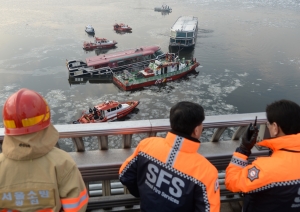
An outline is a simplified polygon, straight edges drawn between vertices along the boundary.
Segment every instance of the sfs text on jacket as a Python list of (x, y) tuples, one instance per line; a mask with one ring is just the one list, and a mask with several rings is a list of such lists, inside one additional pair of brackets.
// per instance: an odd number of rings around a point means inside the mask
[(196, 139), (189, 136), (181, 135), (173, 131), (167, 134), (166, 138), (153, 137), (142, 140), (137, 147), (135, 151), (123, 164), (120, 169), (120, 180), (129, 190), (131, 194), (141, 199), (140, 207), (142, 212), (180, 212), (184, 211), (195, 212), (219, 212), (220, 208), (220, 193), (218, 181), (218, 173), (215, 167), (201, 155), (197, 151), (200, 146), (200, 142)]
[(236, 152), (233, 155), (231, 162), (226, 170), (226, 177), (225, 182), (227, 189), (228, 189), (234, 192), (244, 192), (245, 194), (243, 208), (244, 212), (300, 212), (300, 168), (299, 164), (300, 160), (300, 134), (294, 135), (287, 135), (276, 138), (265, 140), (257, 144), (270, 148), (273, 152), (272, 155), (268, 157), (259, 157), (249, 165), (247, 165), (247, 157), (243, 154)]

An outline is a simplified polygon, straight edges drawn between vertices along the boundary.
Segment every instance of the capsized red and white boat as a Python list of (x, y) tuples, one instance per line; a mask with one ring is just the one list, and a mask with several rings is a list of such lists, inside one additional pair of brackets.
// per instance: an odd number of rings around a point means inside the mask
[(97, 105), (93, 108), (89, 108), (89, 111), (85, 112), (83, 112), (82, 116), (76, 121), (72, 122), (75, 124), (82, 123), (98, 123), (112, 121), (116, 120), (123, 117), (127, 115), (135, 109), (139, 103), (139, 101), (128, 101), (124, 102), (112, 101), (106, 101)]
[(95, 42), (84, 42), (83, 47), (83, 49), (87, 50), (91, 50), (99, 48), (111, 48), (116, 47), (114, 46), (118, 43), (114, 40), (112, 40), (112, 41), (105, 38), (101, 38), (95, 37)]
[(120, 31), (127, 32), (132, 31), (132, 28), (127, 25), (126, 25), (122, 23), (117, 24), (119, 23), (117, 23), (113, 25), (115, 31)]

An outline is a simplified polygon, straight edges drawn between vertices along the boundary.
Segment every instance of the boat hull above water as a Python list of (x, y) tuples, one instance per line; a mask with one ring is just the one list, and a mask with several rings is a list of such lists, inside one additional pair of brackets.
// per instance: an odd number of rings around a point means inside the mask
[(95, 41), (93, 42), (84, 42), (83, 47), (84, 50), (90, 50), (106, 48), (112, 48), (116, 46), (117, 42), (114, 40), (108, 40), (104, 38), (101, 38), (95, 37)]
[(122, 118), (126, 116), (130, 113), (138, 106), (139, 102), (140, 101), (128, 101), (124, 102), (110, 101), (106, 101), (97, 105), (92, 109), (90, 107), (89, 111), (83, 112), (83, 113), (80, 118), (72, 123), (76, 124), (83, 123), (81, 124), (90, 123), (97, 123), (113, 121)]
[(196, 62), (196, 59), (190, 60), (180, 60), (173, 54), (167, 54), (166, 59), (156, 60), (150, 63), (148, 67), (143, 70), (131, 72), (127, 70), (120, 72), (113, 73), (113, 81), (116, 86), (123, 90), (128, 91), (137, 89), (149, 86), (163, 83), (176, 80), (182, 77), (196, 69), (200, 64), (199, 62)]
[(122, 23), (118, 24), (116, 24), (113, 26), (115, 31), (120, 32), (131, 32), (132, 30), (132, 28), (127, 25), (126, 25)]

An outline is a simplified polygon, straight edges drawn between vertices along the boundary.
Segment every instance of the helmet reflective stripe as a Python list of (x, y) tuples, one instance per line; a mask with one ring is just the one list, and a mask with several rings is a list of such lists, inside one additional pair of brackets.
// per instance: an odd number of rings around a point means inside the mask
[(47, 114), (34, 117), (25, 119), (22, 119), (22, 123), (23, 127), (27, 127), (35, 125), (42, 121), (45, 121), (49, 119), (49, 113), (47, 113)]
[(7, 128), (16, 128), (16, 125), (14, 120), (4, 120), (4, 126)]
[[(49, 112), (44, 115), (42, 115), (30, 118), (24, 119), (23, 118), (22, 123), (23, 127), (27, 127), (35, 125), (42, 121), (47, 121), (49, 119), (50, 115), (50, 113)], [(4, 120), (4, 124), (6, 128), (16, 128), (16, 125), (14, 120)]]

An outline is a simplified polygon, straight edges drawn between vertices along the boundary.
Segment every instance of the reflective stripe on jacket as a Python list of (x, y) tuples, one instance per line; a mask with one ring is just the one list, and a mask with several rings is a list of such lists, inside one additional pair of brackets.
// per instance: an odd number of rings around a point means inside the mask
[(300, 139), (300, 134), (295, 135), (288, 135), (272, 139), (265, 140), (259, 143), (260, 146), (264, 146), (270, 148), (273, 152), (271, 156), (267, 157), (259, 157), (248, 166), (247, 156), (237, 152), (234, 153), (231, 162), (226, 170), (226, 175), (225, 184), (228, 189), (234, 192), (244, 192), (245, 194), (243, 208), (243, 212), (293, 212), (300, 211)]
[(173, 133), (169, 132), (165, 138), (155, 137), (147, 138), (140, 142), (135, 151), (123, 164), (120, 169), (120, 180), (129, 190), (131, 194), (141, 199), (141, 210), (149, 212), (179, 212), (183, 211), (196, 212), (219, 212), (220, 208), (220, 193), (218, 181), (218, 173), (216, 168), (205, 158), (197, 152), (200, 146), (200, 142), (195, 142), (193, 138), (180, 136)]
[(75, 212), (79, 211), (82, 207), (88, 203), (88, 196), (86, 188), (85, 190), (81, 192), (77, 198), (65, 198), (61, 199), (62, 206), (65, 212)]

